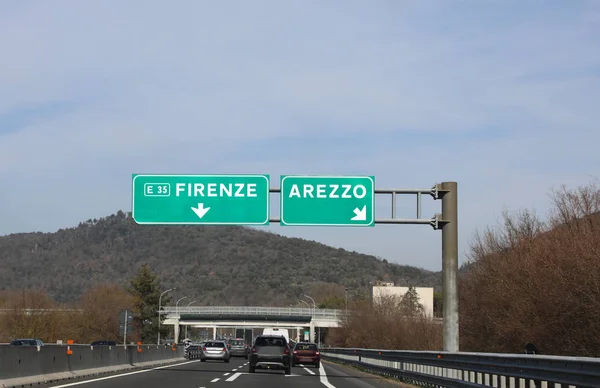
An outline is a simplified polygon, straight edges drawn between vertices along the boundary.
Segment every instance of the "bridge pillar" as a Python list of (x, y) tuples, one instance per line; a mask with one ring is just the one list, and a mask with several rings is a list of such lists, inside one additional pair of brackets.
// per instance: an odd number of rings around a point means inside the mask
[(310, 326), (310, 338), (309, 342), (315, 342), (315, 325), (313, 321), (311, 321)]
[(212, 328), (213, 334), (213, 340), (216, 340), (217, 338), (217, 326), (213, 326)]
[(176, 344), (179, 343), (180, 324), (180, 323), (179, 319), (177, 319), (174, 326), (174, 340)]

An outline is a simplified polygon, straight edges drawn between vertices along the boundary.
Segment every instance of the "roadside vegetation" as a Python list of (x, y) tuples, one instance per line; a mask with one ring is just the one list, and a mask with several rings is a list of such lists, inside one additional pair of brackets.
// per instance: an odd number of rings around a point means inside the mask
[(600, 186), (595, 182), (573, 189), (562, 188), (549, 193), (554, 205), (547, 219), (543, 219), (528, 209), (512, 214), (505, 212), (500, 226), (487, 229), (476, 235), (472, 242), (469, 269), (462, 272), (460, 286), (460, 309), (461, 349), (467, 351), (523, 353), (525, 344), (532, 342), (542, 354), (587, 356), (600, 357)]
[[(553, 205), (548, 217), (542, 218), (532, 210), (522, 210), (514, 213), (504, 212), (500, 224), (477, 233), (472, 240), (468, 260), (461, 268), (459, 276), (460, 320), (460, 351), (523, 353), (526, 344), (533, 343), (541, 354), (600, 357), (600, 188), (596, 180), (575, 189), (561, 188), (550, 193)], [(353, 313), (342, 328), (329, 333), (328, 340), (332, 346), (414, 350), (442, 350), (442, 326), (415, 313), (414, 305), (403, 303), (401, 298), (386, 300), (374, 305), (368, 300), (354, 303), (351, 309)], [(435, 316), (442, 316), (441, 293), (435, 293)]]
[(328, 339), (329, 345), (337, 347), (350, 347), (384, 349), (425, 350), (439, 350), (442, 345), (442, 326), (439, 322), (425, 316), (423, 312), (423, 307), (415, 290), (411, 287), (403, 297), (386, 296), (380, 298), (374, 302), (369, 298), (355, 301), (350, 308), (351, 313), (340, 329), (331, 330)]
[[(58, 340), (72, 339), (77, 343), (88, 343), (98, 340), (113, 340), (120, 343), (119, 312), (127, 308), (134, 313), (133, 332), (128, 335), (128, 340), (149, 343), (156, 342), (158, 330), (158, 317), (156, 313), (160, 291), (160, 281), (147, 265), (143, 265), (136, 276), (131, 279), (128, 287), (111, 284), (97, 285), (87, 290), (77, 302), (67, 304), (54, 302), (45, 291), (37, 290), (5, 291), (0, 293), (0, 307), (3, 311), (0, 317), (0, 343), (9, 341), (16, 338), (35, 338), (53, 344)], [(161, 326), (161, 335), (165, 336), (170, 328), (166, 326)], [(170, 297), (166, 295), (162, 298), (162, 303), (170, 303)]]

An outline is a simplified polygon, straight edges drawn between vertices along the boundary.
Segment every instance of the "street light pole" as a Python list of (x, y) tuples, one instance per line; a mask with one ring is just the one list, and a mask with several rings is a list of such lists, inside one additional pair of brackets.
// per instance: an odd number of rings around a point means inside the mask
[[(185, 328), (185, 337), (187, 340), (188, 336), (188, 325), (186, 325)], [(188, 307), (193, 303), (198, 302), (195, 300), (188, 303), (187, 307)]]
[(345, 294), (346, 314), (348, 313), (348, 288), (345, 288)]
[(167, 293), (176, 289), (177, 288), (171, 288), (173, 289), (169, 289), (161, 293), (160, 297), (159, 295), (158, 315), (158, 336), (157, 345), (160, 345), (160, 334), (161, 314), (161, 302), (163, 295)]
[(308, 298), (312, 301), (313, 305), (313, 308), (316, 309), (317, 307), (314, 299), (311, 297), (305, 294), (301, 295)]
[[(177, 324), (177, 333), (179, 333), (179, 324), (180, 318), (178, 306), (180, 301), (188, 298), (188, 296), (185, 296), (181, 298), (176, 302), (176, 306)], [(175, 343), (177, 343), (179, 338), (175, 338), (174, 337)], [(178, 337), (178, 335), (176, 336)]]
[(308, 303), (308, 302), (305, 301), (300, 299), (299, 301), (302, 303), (304, 303), (309, 309), (310, 311), (311, 307)]
[[(312, 318), (313, 320), (316, 312), (316, 308), (317, 308), (315, 300), (311, 297), (305, 294), (301, 295), (308, 298), (312, 301), (313, 305), (313, 309)], [(317, 330), (317, 342), (319, 345), (320, 341), (320, 327), (316, 326), (315, 327)], [(311, 341), (315, 339), (311, 338)]]

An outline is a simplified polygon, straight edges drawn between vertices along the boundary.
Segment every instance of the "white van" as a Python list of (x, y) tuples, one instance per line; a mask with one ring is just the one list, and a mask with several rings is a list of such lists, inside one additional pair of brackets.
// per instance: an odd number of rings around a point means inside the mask
[(263, 335), (271, 335), (284, 336), (289, 344), (290, 339), (288, 329), (284, 329), (275, 327), (276, 328), (265, 328), (263, 331)]

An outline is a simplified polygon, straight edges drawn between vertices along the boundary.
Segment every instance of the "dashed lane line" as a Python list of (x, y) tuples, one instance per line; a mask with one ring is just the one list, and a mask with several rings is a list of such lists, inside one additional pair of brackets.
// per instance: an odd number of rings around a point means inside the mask
[(311, 370), (304, 366), (301, 367), (310, 374), (313, 375), (315, 375), (315, 373)]
[(231, 382), (238, 378), (242, 373), (236, 373), (230, 377), (225, 381), (227, 382)]

